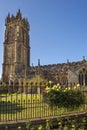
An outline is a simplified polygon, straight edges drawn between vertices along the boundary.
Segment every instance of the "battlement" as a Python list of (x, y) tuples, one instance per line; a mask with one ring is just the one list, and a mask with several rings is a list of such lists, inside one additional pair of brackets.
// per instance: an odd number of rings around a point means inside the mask
[(7, 16), (5, 21), (5, 25), (11, 24), (12, 22), (12, 24), (17, 22), (21, 22), (25, 27), (26, 28), (29, 30), (30, 28), (29, 23), (27, 19), (28, 18), (23, 18), (21, 13), (20, 10), (21, 9), (19, 9), (15, 17), (13, 14), (11, 16), (9, 12), (8, 15), (9, 16)]

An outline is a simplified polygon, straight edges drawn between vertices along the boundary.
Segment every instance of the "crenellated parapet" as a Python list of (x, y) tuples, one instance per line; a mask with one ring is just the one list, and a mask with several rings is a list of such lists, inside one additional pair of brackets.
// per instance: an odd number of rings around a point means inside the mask
[(20, 22), (19, 23), (21, 22), (25, 28), (29, 31), (30, 29), (29, 23), (27, 19), (28, 18), (23, 18), (21, 13), (20, 10), (21, 9), (19, 9), (15, 17), (13, 14), (11, 16), (9, 12), (7, 18), (6, 16), (5, 24), (6, 26), (12, 23), (12, 24), (18, 22), (16, 23)]
[(86, 84), (87, 82), (87, 68), (86, 70), (87, 66), (87, 60), (83, 60), (81, 61), (72, 62), (64, 63), (52, 64), (39, 66), (39, 70), (38, 69), (38, 66), (35, 66), (31, 67), (30, 71), (28, 72), (27, 70), (28, 75), (29, 73), (29, 78), (31, 77), (32, 79), (32, 76), (36, 76), (33, 74), (38, 74), (38, 71), (39, 71), (39, 74), (39, 75), (45, 79), (49, 80), (47, 81), (52, 80), (54, 82), (67, 85), (67, 84), (72, 85), (79, 83), (79, 73), (80, 75), (80, 79), (83, 73), (85, 77), (84, 84)]

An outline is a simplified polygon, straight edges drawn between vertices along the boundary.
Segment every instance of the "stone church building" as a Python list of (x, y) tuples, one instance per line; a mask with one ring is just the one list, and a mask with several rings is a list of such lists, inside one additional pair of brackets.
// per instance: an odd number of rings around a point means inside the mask
[(87, 62), (84, 57), (82, 61), (72, 62), (67, 61), (67, 63), (47, 65), (40, 65), (40, 58), (38, 61), (38, 65), (36, 66), (30, 66), (30, 39), (29, 35), (30, 27), (29, 23), (27, 19), (22, 17), (20, 10), (19, 9), (16, 15), (16, 16), (8, 14), (7, 18), (6, 16), (5, 25), (6, 26), (5, 33), (5, 37), (3, 45), (4, 45), (4, 54), (3, 63), (2, 80), (5, 82), (10, 82), (8, 83), (14, 82), (12, 83), (18, 82), (22, 82), (24, 78), (25, 79), (30, 79), (38, 75), (47, 80), (48, 81), (50, 80), (56, 83), (59, 83), (63, 85), (65, 84), (66, 85), (68, 84), (73, 85), (79, 83), (84, 86), (87, 85)]

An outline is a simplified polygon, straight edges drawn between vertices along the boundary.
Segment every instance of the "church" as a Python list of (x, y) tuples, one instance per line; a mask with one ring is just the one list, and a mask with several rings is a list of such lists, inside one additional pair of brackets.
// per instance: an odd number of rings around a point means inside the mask
[(43, 65), (43, 67), (40, 63), (40, 59), (38, 59), (38, 65), (36, 66), (30, 66), (30, 37), (29, 35), (30, 27), (29, 23), (27, 19), (22, 17), (20, 10), (17, 11), (16, 16), (8, 14), (7, 18), (6, 16), (5, 24), (6, 28), (5, 29), (5, 37), (3, 45), (4, 47), (2, 71), (2, 81), (4, 82), (8, 82), (10, 85), (10, 83), (21, 82), (25, 79), (29, 79), (33, 78), (38, 75), (44, 79), (45, 79), (48, 81), (52, 81), (56, 83), (60, 83), (62, 85), (72, 85), (72, 86), (78, 83), (83, 86), (86, 86), (87, 84), (87, 62), (84, 56), (82, 61), (72, 62), (67, 61), (67, 63)]

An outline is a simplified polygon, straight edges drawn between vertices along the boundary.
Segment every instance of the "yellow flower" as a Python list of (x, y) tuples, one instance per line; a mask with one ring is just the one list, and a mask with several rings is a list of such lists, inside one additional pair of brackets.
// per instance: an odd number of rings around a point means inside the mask
[(58, 125), (61, 125), (61, 122), (59, 120)]
[(74, 86), (74, 90), (75, 89), (78, 87)]
[(21, 128), (21, 126), (18, 126), (18, 130), (22, 129)]
[(47, 94), (51, 89), (47, 86), (45, 90), (46, 90)]
[(58, 91), (59, 91), (59, 88), (55, 89)]
[(59, 82), (57, 85), (58, 86), (60, 86)]
[(75, 128), (75, 125), (72, 125), (72, 128)]
[(62, 86), (59, 86), (59, 90), (61, 87)]
[(80, 87), (80, 84), (75, 85), (78, 87)]
[(58, 89), (57, 88), (57, 86), (55, 85), (51, 88), (54, 90)]
[(43, 130), (41, 129), (43, 128), (41, 124), (38, 128), (38, 130)]
[(68, 87), (68, 91), (69, 90), (72, 88)]
[(49, 81), (50, 85), (52, 82), (53, 81)]

